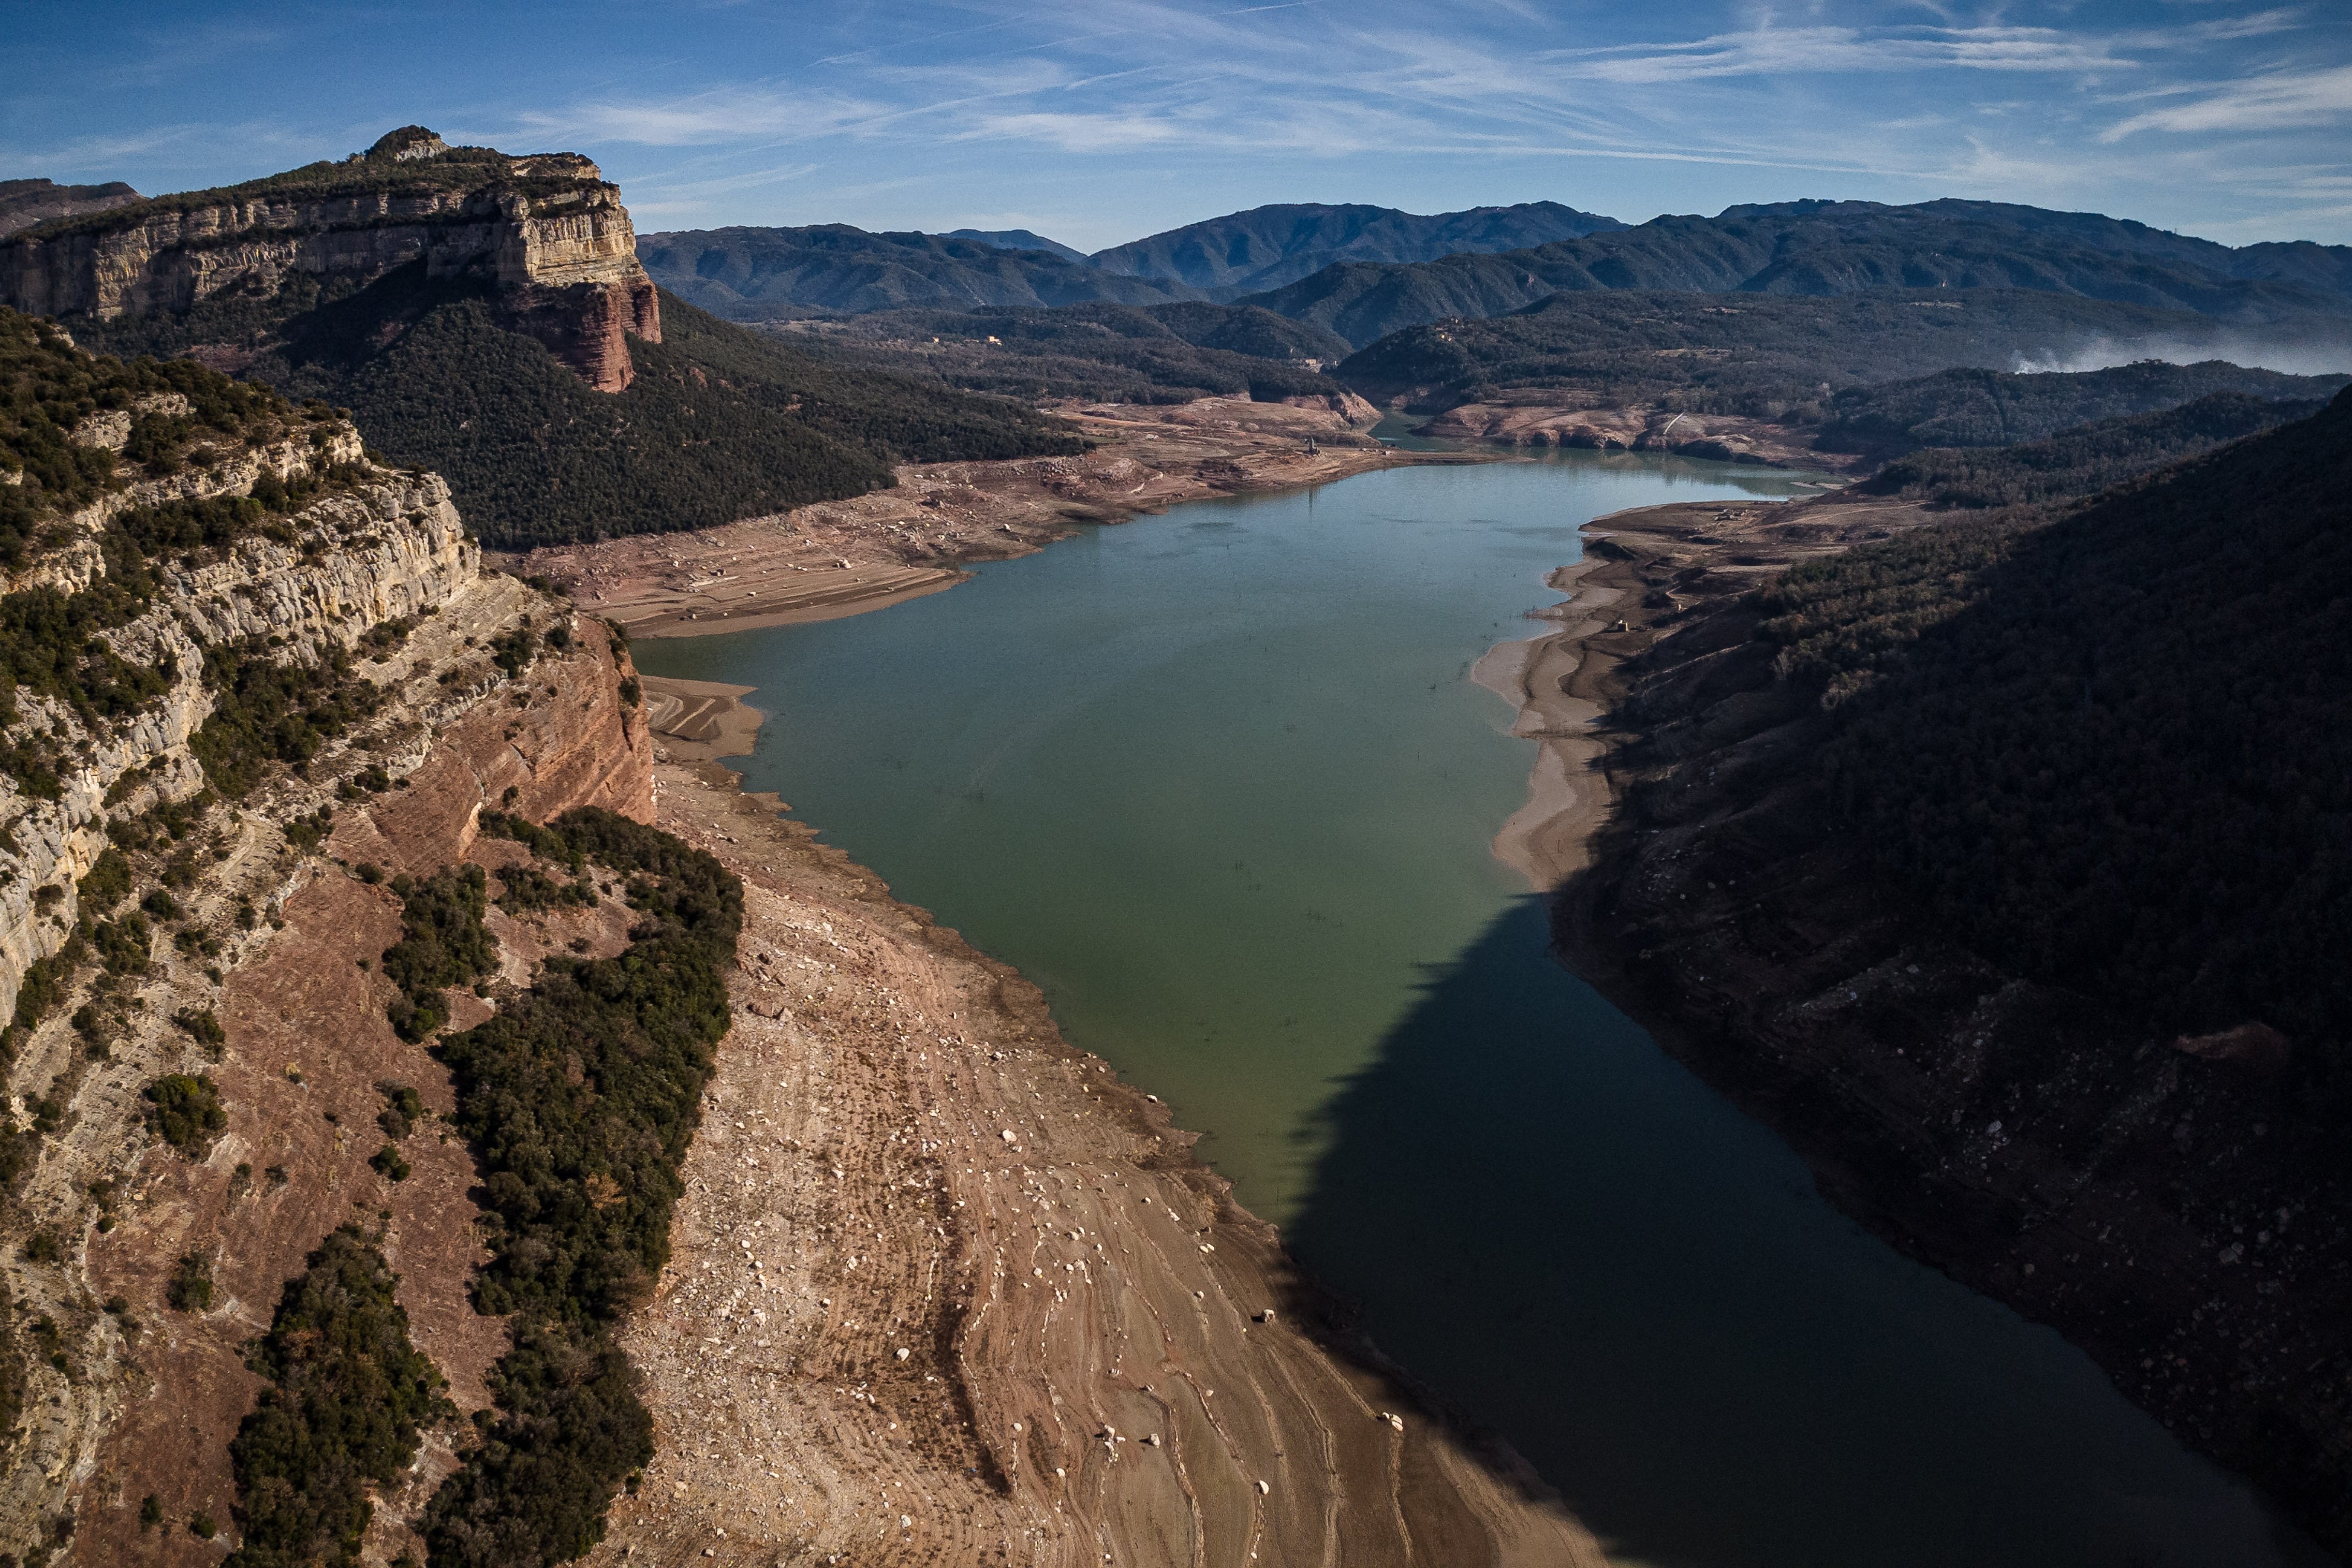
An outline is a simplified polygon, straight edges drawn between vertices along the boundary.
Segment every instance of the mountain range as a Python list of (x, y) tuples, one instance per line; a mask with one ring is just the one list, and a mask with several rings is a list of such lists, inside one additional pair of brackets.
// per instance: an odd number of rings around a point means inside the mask
[(1456, 317), (1486, 318), (1518, 310), (1559, 293), (1619, 289), (1819, 296), (1900, 289), (2024, 290), (2179, 311), (2271, 331), (2320, 326), (2340, 336), (2352, 330), (2352, 247), (2294, 243), (2231, 247), (2124, 220), (1995, 203), (1940, 200), (1910, 205), (1813, 201), (1732, 207), (1713, 218), (1666, 216), (1635, 226), (1493, 255), (1457, 254), (1414, 264), (1343, 263), (1245, 300), (1280, 314), (1329, 327), (1360, 347), (1409, 326)]
[(639, 254), (656, 282), (716, 313), (744, 321), (895, 309), (1055, 306), (1081, 303), (1147, 304), (1193, 300), (1223, 300), (1282, 286), (1342, 262), (1417, 263), (1452, 255), (1514, 250), (1625, 226), (1617, 220), (1541, 202), (1428, 216), (1372, 205), (1272, 205), (1188, 225), (1088, 256), (1028, 230), (873, 233), (845, 225), (731, 228), (646, 235)]

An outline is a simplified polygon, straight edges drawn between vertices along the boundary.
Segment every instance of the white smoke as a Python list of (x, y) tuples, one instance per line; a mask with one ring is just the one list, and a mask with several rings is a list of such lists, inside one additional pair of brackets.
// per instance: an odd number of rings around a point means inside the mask
[(2284, 342), (2223, 330), (2198, 340), (2153, 338), (2138, 339), (2093, 338), (2065, 349), (2014, 353), (2011, 369), (2017, 374), (2076, 373), (2106, 369), (2153, 359), (2182, 365), (2218, 359), (2241, 366), (2305, 375), (2352, 374), (2352, 324), (2343, 338)]

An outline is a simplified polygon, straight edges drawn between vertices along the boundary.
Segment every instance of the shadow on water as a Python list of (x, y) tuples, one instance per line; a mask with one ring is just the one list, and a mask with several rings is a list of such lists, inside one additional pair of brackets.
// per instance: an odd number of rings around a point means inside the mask
[(1472, 1422), (1509, 1440), (1623, 1562), (1701, 1568), (1878, 1568), (1893, 1564), (2075, 1568), (2303, 1562), (2244, 1489), (2183, 1451), (2056, 1335), (1894, 1253), (1822, 1202), (1796, 1155), (1659, 1050), (1640, 1029), (1549, 957), (1545, 910), (1533, 897), (1510, 905), (1454, 963), (1426, 979), (1415, 1005), (1328, 1107), (1328, 1148), (1286, 1241), (1314, 1277), (1360, 1310), (1359, 1328)]

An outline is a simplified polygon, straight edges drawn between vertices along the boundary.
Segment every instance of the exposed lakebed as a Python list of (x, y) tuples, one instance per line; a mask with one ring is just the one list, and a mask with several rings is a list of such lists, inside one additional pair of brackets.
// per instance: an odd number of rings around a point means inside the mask
[(2268, 1563), (2307, 1561), (2242, 1486), (2185, 1452), (2061, 1340), (1872, 1240), (1818, 1198), (1801, 1163), (1545, 955), (1543, 912), (1487, 847), (1524, 796), (1533, 750), (1469, 668), (1496, 641), (1533, 634), (1546, 573), (1578, 557), (1580, 523), (1627, 506), (1790, 494), (1790, 477), (1675, 459), (1566, 453), (1541, 462), (1382, 470), (1308, 492), (1191, 505), (979, 569), (956, 590), (849, 620), (638, 646), (647, 673), (746, 684), (770, 716), (744, 773), (894, 887), (1043, 986), (1068, 1038), (1167, 1100), (1212, 1162), (1325, 1283), (1359, 1302), (1374, 1340), (1444, 1398), (1510, 1439), (1624, 1562), (1697, 1565)]

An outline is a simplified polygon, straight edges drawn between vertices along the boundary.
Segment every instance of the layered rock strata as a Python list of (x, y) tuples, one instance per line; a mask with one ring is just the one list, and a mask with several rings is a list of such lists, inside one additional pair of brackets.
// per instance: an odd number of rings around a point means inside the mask
[[(212, 949), (174, 943), (159, 916), (149, 966), (113, 984), (96, 1035), (76, 1024), (71, 997), (25, 1038), (5, 1068), (10, 1107), (20, 1121), (48, 1107), (6, 1221), (11, 1230), (56, 1238), (59, 1257), (13, 1240), (0, 1258), (20, 1345), (33, 1323), (56, 1361), (20, 1358), (25, 1400), (0, 1480), (0, 1550), (30, 1558), (68, 1529), (74, 1562), (215, 1563), (220, 1549), (190, 1530), (199, 1519), (233, 1534), (229, 1442), (260, 1388), (243, 1354), (310, 1247), (342, 1220), (383, 1225), (415, 1339), (467, 1412), (488, 1404), (484, 1374), (505, 1346), (503, 1321), (473, 1313), (466, 1288), (479, 1257), (470, 1152), (446, 1131), (409, 1137), (404, 1181), (373, 1166), (381, 1081), (415, 1086), (431, 1114), (455, 1108), (448, 1076), (424, 1049), (398, 1039), (385, 1016), (394, 989), (374, 961), (400, 934), (400, 900), (352, 868), (427, 873), (470, 857), (494, 864), (514, 846), (478, 841), (485, 807), (544, 818), (582, 805), (651, 816), (651, 748), (641, 709), (624, 695), (627, 658), (598, 626), (508, 576), (486, 575), (437, 476), (379, 469), (299, 514), (292, 541), (247, 540), (208, 565), (174, 573), (149, 612), (108, 636), (123, 658), (172, 664), (171, 688), (125, 721), (93, 727), (29, 694), (17, 699), (31, 722), (59, 727), (86, 747), (59, 802), (27, 801), (0, 784), (16, 846), (0, 853), (0, 995), (12, 993), (29, 961), (58, 947), (78, 914), (76, 883), (108, 844), (107, 823), (198, 792), (206, 782), (187, 744), (215, 700), (203, 681), (203, 646), (261, 637), (298, 664), (352, 649), (387, 699), (363, 725), (235, 804), (213, 805), (189, 838), (192, 878), (170, 890), (183, 932), (210, 935)], [(522, 984), (549, 951), (619, 951), (631, 916), (616, 902), (523, 924), (493, 911), (506, 984)], [(229, 1110), (228, 1128), (199, 1159), (185, 1158), (149, 1131), (142, 1087), (173, 1072), (208, 1074)], [(374, 1562), (413, 1544), (404, 1522), (453, 1462), (446, 1431), (429, 1443), (412, 1489), (379, 1510)], [(187, 1257), (207, 1260), (214, 1295), (194, 1310), (166, 1310), (167, 1280)], [(492, 643), (528, 624), (558, 641), (509, 674), (491, 660)], [(331, 809), (334, 836), (314, 854), (289, 842), (288, 824)], [(210, 476), (210, 494), (251, 483), (251, 459)], [(215, 1017), (224, 1035), (209, 1050), (180, 1017)], [(321, 455), (356, 459), (357, 438), (345, 427)], [(487, 1016), (491, 1004), (458, 994), (461, 1026)], [(390, 621), (410, 626), (396, 647), (366, 634)], [(166, 1511), (162, 1531), (140, 1521), (146, 1497)]]
[(600, 391), (623, 391), (633, 376), (624, 334), (658, 342), (661, 327), (655, 287), (636, 260), (635, 233), (617, 190), (590, 161), (573, 154), (431, 158), (432, 181), (419, 179), (404, 147), (360, 160), (347, 180), (319, 180), (278, 190), (271, 182), (133, 204), (103, 215), (39, 225), (0, 244), (0, 302), (34, 315), (115, 317), (160, 311), (182, 312), (222, 294), (271, 295), (296, 275), (369, 283), (397, 268), (421, 263), (428, 279), (474, 279), (489, 286), (512, 326), (539, 339)]

